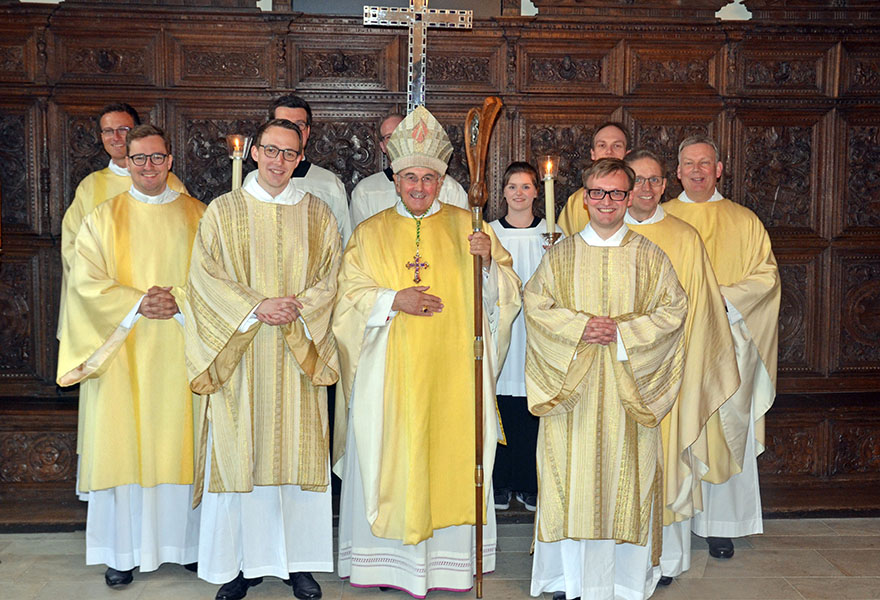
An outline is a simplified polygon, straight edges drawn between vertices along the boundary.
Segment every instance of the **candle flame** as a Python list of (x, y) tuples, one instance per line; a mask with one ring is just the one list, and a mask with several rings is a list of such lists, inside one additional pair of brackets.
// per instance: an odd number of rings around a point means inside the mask
[(240, 143), (238, 138), (234, 139), (234, 147), (235, 151), (239, 151), (240, 149)]

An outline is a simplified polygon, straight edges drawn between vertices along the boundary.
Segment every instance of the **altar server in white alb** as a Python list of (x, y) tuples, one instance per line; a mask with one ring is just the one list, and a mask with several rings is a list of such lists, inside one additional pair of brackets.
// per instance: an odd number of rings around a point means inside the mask
[(193, 459), (193, 398), (187, 382), (184, 358), (183, 302), (191, 249), (204, 204), (170, 189), (166, 183), (173, 160), (169, 138), (159, 128), (141, 124), (127, 134), (127, 158), (132, 188), (97, 206), (83, 220), (73, 244), (66, 299), (67, 315), (60, 333), (58, 385), (67, 386), (88, 380), (92, 387), (81, 408), (84, 412), (79, 491), (89, 495), (86, 529), (86, 564), (106, 564), (105, 582), (112, 587), (131, 583), (135, 567), (151, 572), (167, 561), (193, 566), (198, 552), (198, 512), (192, 510)]
[[(350, 209), (352, 224), (352, 228), (356, 228), (360, 223), (372, 216), (396, 204), (399, 197), (395, 188), (391, 166), (365, 178), (356, 185), (352, 193)], [(459, 182), (447, 174), (444, 178), (438, 197), (439, 202), (467, 209), (469, 206), (467, 194)], [(393, 132), (403, 119), (401, 114), (390, 114), (381, 121), (378, 131), (379, 139), (378, 146), (387, 158), (388, 152), (388, 142)]]
[[(496, 511), (509, 508), (512, 496), (529, 511), (535, 511), (537, 500), (537, 484), (535, 464), (536, 445), (539, 419), (529, 412), (526, 397), (525, 372), (526, 333), (524, 315), (520, 312), (513, 324), (509, 350), (496, 385), (499, 410), (507, 443), (498, 445), (493, 473), (494, 499)], [(503, 179), (502, 191), (507, 211), (506, 215), (490, 224), (500, 242), (511, 254), (515, 271), (522, 282), (527, 282), (544, 256), (544, 238), (542, 234), (546, 232), (546, 220), (534, 216), (533, 204), (539, 193), (537, 170), (527, 162), (512, 162), (506, 170)]]
[(329, 327), (341, 250), (336, 221), (327, 204), (300, 189), (290, 175), (302, 158), (302, 138), (296, 124), (280, 119), (266, 122), (257, 133), (251, 155), (258, 165), (258, 175), (242, 187), (215, 199), (204, 214), (194, 246), (185, 311), (187, 318), (186, 359), (192, 390), (201, 395), (198, 417), (195, 500), (202, 502), (199, 577), (221, 585), (216, 600), (239, 600), (266, 575), (289, 581), (297, 599), (320, 598), (322, 592), (311, 571), (332, 571), (332, 517), (329, 460), (329, 423), (326, 387), (338, 380), (336, 341)]

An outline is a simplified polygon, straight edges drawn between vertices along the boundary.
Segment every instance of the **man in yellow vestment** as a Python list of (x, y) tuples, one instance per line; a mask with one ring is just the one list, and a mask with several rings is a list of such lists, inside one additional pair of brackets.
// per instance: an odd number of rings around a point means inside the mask
[[(618, 122), (609, 121), (598, 126), (594, 133), (591, 141), (590, 158), (594, 161), (604, 158), (613, 158), (622, 159), (630, 150), (630, 136), (624, 125)], [(589, 214), (585, 204), (584, 189), (583, 186), (570, 195), (559, 216), (558, 223), (563, 232), (567, 236), (580, 232), (589, 220)]]
[(185, 372), (183, 318), (178, 307), (182, 305), (192, 245), (205, 205), (165, 185), (172, 162), (170, 140), (160, 129), (142, 124), (128, 132), (127, 153), (132, 188), (105, 202), (86, 215), (74, 242), (66, 304), (68, 312), (60, 333), (58, 385), (91, 384), (91, 393), (84, 398), (79, 491), (89, 495), (86, 535), (86, 564), (106, 564), (105, 582), (112, 586), (129, 584), (136, 566), (143, 572), (155, 570), (163, 562), (190, 564), (196, 561), (198, 545), (198, 513), (192, 510), (193, 455), (193, 400)]
[(684, 327), (688, 304), (669, 259), (652, 241), (630, 230), (623, 222), (634, 180), (633, 171), (618, 159), (608, 158), (597, 161), (583, 174), (590, 222), (582, 231), (551, 247), (523, 291), (527, 331), (526, 382), (530, 411), (540, 417), (537, 458), (539, 490), (531, 595), (554, 592), (554, 598), (641, 599), (651, 596), (657, 583), (662, 515), (662, 453), (659, 422), (673, 406), (681, 384), (684, 358)]
[(706, 136), (691, 136), (680, 143), (678, 173), (684, 190), (680, 196), (663, 205), (666, 211), (690, 224), (700, 233), (715, 272), (725, 304), (735, 346), (741, 384), (738, 390), (718, 411), (730, 460), (718, 460), (703, 477), (703, 512), (692, 519), (692, 529), (697, 535), (708, 537), (710, 555), (719, 558), (731, 558), (734, 550), (731, 538), (763, 532), (762, 516), (756, 458), (764, 449), (764, 415), (772, 405), (775, 395), (779, 310), (781, 291), (778, 270), (767, 231), (752, 211), (723, 197), (715, 188), (723, 170), (714, 141)]
[(327, 204), (300, 190), (290, 176), (302, 158), (303, 142), (299, 128), (289, 120), (270, 120), (258, 130), (250, 156), (258, 163), (258, 175), (242, 187), (215, 199), (207, 209), (194, 244), (186, 305), (186, 359), (192, 390), (202, 395), (198, 416), (195, 502), (201, 501), (201, 544), (199, 550), (199, 577), (222, 585), (215, 597), (219, 600), (238, 600), (267, 575), (288, 580), (297, 599), (320, 598), (322, 592), (311, 571), (332, 571), (332, 520), (326, 387), (338, 381), (337, 344), (329, 327), (341, 250), (336, 221)]
[(690, 518), (702, 509), (701, 479), (710, 470), (710, 465), (729, 464), (730, 459), (720, 426), (718, 409), (740, 386), (734, 347), (722, 297), (710, 262), (698, 232), (684, 221), (667, 214), (659, 204), (666, 187), (665, 166), (657, 156), (647, 150), (634, 150), (624, 159), (636, 175), (632, 201), (624, 221), (630, 229), (641, 234), (659, 246), (669, 257), (679, 281), (688, 296), (688, 315), (685, 325), (685, 359), (682, 386), (675, 404), (661, 422), (664, 457), (664, 487), (663, 542), (660, 585), (666, 585), (691, 566)]
[[(470, 212), (437, 201), (452, 147), (440, 123), (421, 105), (400, 123), (387, 144), (399, 202), (362, 223), (353, 234), (343, 258), (333, 328), (340, 343), (343, 394), (337, 394), (334, 469), (343, 479), (340, 507), (338, 572), (355, 586), (393, 586), (421, 598), (431, 589), (467, 590), (472, 587), (475, 570), (474, 537), (474, 315), (473, 256), (481, 256), (483, 268), (484, 344), (483, 377), (484, 481), (489, 481), (499, 432), (495, 406), (494, 383), (507, 350), (512, 322), (520, 307), (519, 286), (511, 258), (488, 227), (485, 232), (472, 233)], [(494, 571), (496, 534), (491, 489), (486, 485), (484, 497), (484, 571)]]
[[(127, 103), (114, 103), (103, 108), (99, 116), (100, 134), (104, 149), (111, 158), (107, 167), (89, 174), (81, 181), (76, 189), (74, 198), (64, 215), (62, 222), (61, 241), (62, 280), (57, 333), (59, 341), (64, 324), (66, 311), (66, 288), (72, 262), (75, 256), (74, 242), (82, 221), (96, 206), (129, 190), (132, 182), (127, 162), (126, 134), (141, 122), (136, 110)], [(77, 454), (81, 456), (85, 412), (84, 408), (97, 380), (87, 379), (80, 384), (80, 398), (77, 443)], [(184, 194), (188, 193), (183, 183), (172, 173), (168, 172), (167, 184), (174, 191)], [(80, 498), (87, 501), (88, 495), (81, 493)]]

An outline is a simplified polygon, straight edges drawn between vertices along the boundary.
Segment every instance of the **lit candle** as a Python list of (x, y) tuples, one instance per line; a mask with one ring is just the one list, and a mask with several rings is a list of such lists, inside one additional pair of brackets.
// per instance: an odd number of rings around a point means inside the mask
[(553, 159), (547, 156), (544, 171), (545, 215), (547, 229), (547, 233), (551, 234), (555, 232), (555, 199), (553, 174), (554, 170)]
[(242, 152), (240, 140), (237, 138), (233, 140), (234, 148), (233, 146), (232, 183), (232, 189), (234, 190), (240, 188), (242, 183), (242, 174), (243, 152)]

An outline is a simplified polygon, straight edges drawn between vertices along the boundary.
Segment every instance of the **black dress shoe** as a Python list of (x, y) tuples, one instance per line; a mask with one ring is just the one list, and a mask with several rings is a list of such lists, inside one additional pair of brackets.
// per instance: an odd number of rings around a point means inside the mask
[(321, 598), (322, 594), (321, 588), (314, 578), (311, 573), (305, 572), (290, 573), (290, 580), (293, 590), (293, 595), (301, 600), (311, 600)]
[[(566, 596), (564, 591), (555, 591), (552, 596), (553, 600), (566, 600)], [(580, 596), (575, 598), (571, 600), (580, 600)]]
[(670, 576), (662, 576), (662, 574), (658, 581), (658, 585), (661, 586), (667, 586), (671, 584), (673, 580), (674, 579)]
[(194, 563), (189, 563), (183, 565), (185, 569), (191, 572), (197, 573), (198, 569), (198, 562), (192, 562)]
[(729, 538), (713, 537), (706, 537), (709, 548), (709, 553), (711, 557), (722, 559), (730, 559), (734, 554), (734, 546), (732, 540)]
[(263, 579), (262, 577), (251, 579), (245, 578), (241, 571), (235, 579), (221, 586), (216, 595), (214, 600), (240, 600), (246, 596), (248, 588), (255, 586), (261, 583)]
[(115, 587), (130, 584), (133, 580), (133, 569), (124, 571), (117, 570), (109, 566), (105, 572), (105, 583), (111, 587)]

